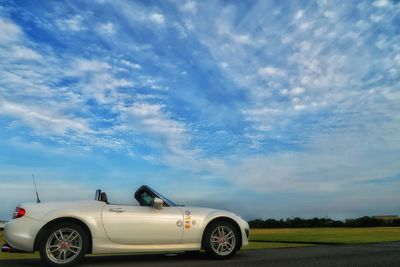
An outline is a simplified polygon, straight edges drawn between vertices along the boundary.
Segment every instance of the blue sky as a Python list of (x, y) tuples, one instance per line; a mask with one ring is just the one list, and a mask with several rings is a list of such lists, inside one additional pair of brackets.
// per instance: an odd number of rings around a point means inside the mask
[(395, 1), (139, 1), (1, 1), (0, 15), (0, 218), (8, 219), (18, 202), (35, 201), (30, 173), (35, 173), (42, 200), (48, 201), (92, 198), (97, 187), (107, 191), (113, 203), (133, 203), (133, 193), (140, 184), (147, 184), (181, 203), (230, 209), (248, 219), (257, 217), (266, 218), (326, 216), (341, 218), (378, 214), (399, 214), (400, 158), (400, 3)]

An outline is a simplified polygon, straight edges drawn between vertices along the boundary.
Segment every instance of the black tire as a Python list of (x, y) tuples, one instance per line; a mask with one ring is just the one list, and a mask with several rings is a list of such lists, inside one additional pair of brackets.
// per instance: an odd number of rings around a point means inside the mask
[[(236, 254), (238, 246), (239, 239), (239, 235), (235, 227), (231, 223), (224, 221), (216, 221), (207, 226), (203, 236), (203, 247), (208, 256), (215, 259), (227, 259), (232, 257)], [(223, 229), (224, 234), (220, 235), (221, 239), (216, 240), (216, 234), (218, 234), (218, 229)], [(226, 243), (231, 242), (229, 248)], [(220, 245), (222, 246), (219, 252)], [(224, 247), (227, 249), (224, 251)], [(227, 237), (232, 237), (230, 239)]]
[[(39, 247), (40, 257), (43, 263), (47, 266), (59, 267), (61, 266), (66, 267), (75, 266), (85, 255), (88, 250), (89, 240), (88, 234), (79, 224), (66, 222), (67, 223), (60, 223), (46, 230), (39, 241)], [(67, 241), (68, 237), (71, 242)], [(49, 251), (46, 251), (48, 247)]]

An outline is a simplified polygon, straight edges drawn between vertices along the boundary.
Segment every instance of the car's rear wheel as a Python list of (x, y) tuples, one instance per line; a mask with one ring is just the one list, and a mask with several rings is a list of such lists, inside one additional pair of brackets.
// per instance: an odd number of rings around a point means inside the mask
[(205, 230), (203, 242), (203, 246), (207, 254), (212, 257), (218, 259), (226, 259), (231, 257), (235, 255), (237, 250), (238, 234), (236, 229), (231, 223), (223, 221), (218, 221), (209, 225)]
[(88, 236), (84, 229), (80, 225), (73, 223), (61, 223), (52, 227), (45, 232), (40, 241), (39, 248), (41, 258), (44, 263), (50, 266), (73, 266), (84, 256), (87, 250), (89, 241)]

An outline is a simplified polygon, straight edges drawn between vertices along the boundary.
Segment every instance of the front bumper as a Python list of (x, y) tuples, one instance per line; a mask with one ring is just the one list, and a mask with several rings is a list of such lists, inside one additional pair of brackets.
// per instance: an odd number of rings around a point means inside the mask
[(250, 232), (248, 223), (241, 218), (239, 217), (238, 216), (239, 220), (237, 222), (239, 223), (241, 231), (242, 241), (242, 246), (247, 246), (249, 242), (249, 238)]

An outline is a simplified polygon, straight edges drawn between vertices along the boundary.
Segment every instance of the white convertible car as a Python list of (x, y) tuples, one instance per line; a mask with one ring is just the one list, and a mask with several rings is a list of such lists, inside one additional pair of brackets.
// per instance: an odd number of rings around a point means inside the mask
[(97, 190), (95, 200), (89, 201), (80, 201), (45, 203), (28, 203), (19, 205), (14, 212), (14, 219), (5, 225), (4, 234), (6, 243), (2, 248), (2, 252), (28, 252), (39, 251), (43, 262), (51, 266), (70, 266), (75, 264), (86, 254), (113, 253), (180, 251), (197, 251), (204, 249), (206, 253), (215, 258), (223, 259), (231, 257), (243, 246), (248, 245), (249, 231), (248, 223), (236, 215), (226, 211), (204, 208), (178, 206), (149, 187), (144, 185), (136, 191), (135, 196), (140, 205), (134, 206), (109, 204), (106, 193)]

